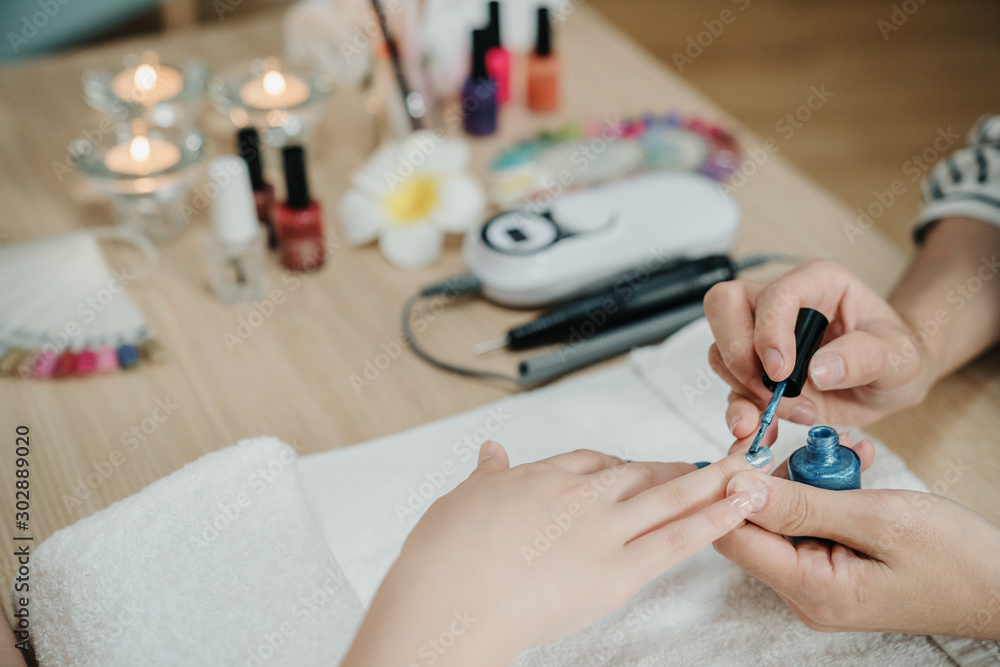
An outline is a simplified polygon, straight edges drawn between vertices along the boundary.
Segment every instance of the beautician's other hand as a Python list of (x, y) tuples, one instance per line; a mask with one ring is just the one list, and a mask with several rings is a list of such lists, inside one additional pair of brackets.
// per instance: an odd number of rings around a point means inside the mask
[[(867, 490), (829, 491), (757, 473), (745, 472), (734, 475), (727, 491), (738, 496), (759, 494), (767, 500), (743, 525), (715, 542), (716, 550), (772, 588), (808, 627), (822, 631), (869, 631), (962, 636), (1000, 640), (1000, 530), (964, 506), (936, 495), (902, 490)], [(782, 536), (811, 536), (834, 541), (804, 540), (794, 545)]]
[(784, 276), (768, 284), (743, 280), (726, 282), (713, 287), (704, 298), (706, 314), (716, 340), (709, 353), (710, 365), (732, 388), (726, 419), (731, 431), (738, 439), (754, 433), (762, 410), (772, 395), (761, 382), (764, 369), (776, 382), (787, 378), (795, 363), (794, 327), (800, 306), (820, 310), (830, 321), (824, 344), (815, 354), (809, 366), (809, 383), (800, 397), (782, 399), (777, 416), (802, 424), (813, 424), (819, 416), (826, 422), (863, 425), (875, 421), (889, 413), (919, 403), (936, 378), (919, 347), (914, 345), (914, 329), (883, 299), (843, 267), (829, 260), (806, 260)]
[(688, 463), (625, 462), (603, 453), (581, 450), (510, 468), (505, 450), (495, 442), (484, 443), (476, 470), (454, 490), (434, 503), (414, 528), (376, 596), (343, 666), (347, 667), (396, 665), (507, 665), (524, 649), (570, 635), (624, 603), (646, 583), (739, 525), (751, 511), (749, 494), (726, 495), (727, 482), (735, 472), (751, 469), (742, 452), (697, 471)]

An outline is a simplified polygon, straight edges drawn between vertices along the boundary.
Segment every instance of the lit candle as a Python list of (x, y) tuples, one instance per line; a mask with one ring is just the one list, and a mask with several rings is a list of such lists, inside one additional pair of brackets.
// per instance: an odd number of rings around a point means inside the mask
[(300, 105), (309, 98), (310, 92), (308, 84), (300, 78), (292, 74), (284, 74), (274, 68), (270, 68), (260, 77), (254, 77), (244, 83), (240, 89), (239, 98), (247, 105), (253, 108), (267, 110), (291, 108)]
[(118, 98), (133, 104), (141, 104), (149, 107), (174, 98), (181, 92), (184, 84), (184, 78), (181, 72), (177, 69), (159, 64), (157, 55), (150, 53), (145, 53), (141, 64), (136, 67), (127, 69), (117, 74), (112, 81), (112, 91)]
[(164, 171), (177, 164), (182, 157), (179, 148), (170, 142), (140, 134), (127, 141), (117, 144), (109, 149), (105, 157), (105, 163), (108, 169), (119, 174), (132, 175), (145, 175)]

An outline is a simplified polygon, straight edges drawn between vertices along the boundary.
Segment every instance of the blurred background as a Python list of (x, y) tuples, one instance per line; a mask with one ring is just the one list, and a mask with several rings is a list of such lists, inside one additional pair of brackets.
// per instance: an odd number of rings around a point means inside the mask
[[(764, 139), (775, 137), (783, 154), (856, 211), (878, 212), (895, 180), (906, 187), (873, 223), (900, 247), (910, 250), (909, 223), (920, 203), (919, 177), (941, 154), (934, 146), (939, 137), (960, 133), (962, 142), (969, 127), (983, 113), (1000, 111), (1000, 3), (995, 0), (806, 1), (708, 0), (566, 0), (595, 9)], [(4, 0), (0, 12), (5, 35), (0, 52), (0, 66), (16, 66), (17, 59), (116, 38), (228, 21), (238, 21), (292, 4), (289, 0), (225, 0), (222, 20), (215, 0), (90, 0), (78, 3), (48, 0), (61, 6), (50, 27), (17, 54), (13, 53), (9, 30), (45, 0)], [(816, 90), (829, 97), (801, 123), (794, 115)]]

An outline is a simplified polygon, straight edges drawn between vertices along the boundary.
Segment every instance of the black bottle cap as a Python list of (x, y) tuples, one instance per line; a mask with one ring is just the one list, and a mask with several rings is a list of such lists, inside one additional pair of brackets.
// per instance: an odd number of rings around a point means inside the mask
[(258, 131), (252, 127), (239, 129), (237, 136), (237, 146), (240, 156), (246, 161), (253, 190), (258, 191), (264, 189), (265, 185), (263, 177), (262, 161)]
[(548, 56), (552, 53), (551, 42), (551, 27), (549, 14), (547, 7), (539, 7), (537, 11), (537, 35), (535, 53), (538, 56)]
[[(795, 365), (787, 381), (784, 396), (793, 398), (799, 396), (808, 379), (808, 367), (812, 357), (821, 345), (829, 323), (826, 317), (818, 311), (807, 308), (801, 308), (798, 313), (795, 329), (796, 349)], [(772, 392), (777, 384), (764, 373), (763, 384)]]
[(286, 185), (286, 201), (288, 206), (292, 208), (307, 208), (311, 203), (306, 174), (304, 149), (300, 146), (290, 146), (283, 149), (283, 163)]
[(472, 31), (472, 78), (482, 81), (487, 80), (489, 76), (486, 64), (486, 53), (489, 48), (489, 38), (487, 29), (477, 29)]
[(489, 23), (487, 28), (489, 36), (489, 48), (500, 48), (502, 45), (500, 19), (500, 3), (496, 0), (489, 1)]

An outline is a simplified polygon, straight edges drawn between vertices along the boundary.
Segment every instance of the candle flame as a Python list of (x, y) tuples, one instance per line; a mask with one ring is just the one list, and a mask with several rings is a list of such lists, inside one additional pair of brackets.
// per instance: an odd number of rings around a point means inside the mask
[(149, 141), (146, 136), (141, 135), (133, 138), (130, 143), (129, 152), (131, 158), (136, 162), (144, 162), (149, 158), (151, 150)]
[(157, 80), (157, 71), (154, 66), (147, 64), (143, 64), (136, 68), (134, 76), (134, 82), (137, 88), (146, 92), (156, 86)]
[(275, 96), (279, 95), (285, 92), (286, 86), (286, 82), (284, 77), (278, 70), (269, 70), (264, 76), (262, 81), (263, 89), (268, 95)]

